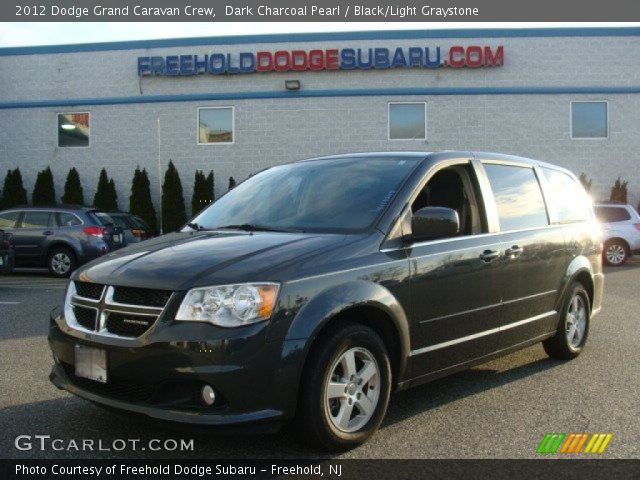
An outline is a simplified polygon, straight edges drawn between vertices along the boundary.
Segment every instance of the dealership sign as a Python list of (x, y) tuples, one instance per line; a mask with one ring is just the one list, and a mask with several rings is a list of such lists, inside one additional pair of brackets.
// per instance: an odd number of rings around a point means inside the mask
[(439, 47), (379, 48), (360, 48), (296, 50), (287, 50), (232, 53), (221, 53), (184, 55), (148, 56), (138, 57), (137, 66), (139, 76), (187, 76), (205, 74), (237, 74), (274, 71), (279, 72), (317, 70), (337, 70), (407, 68), (473, 68), (502, 66), (504, 62), (504, 46), (495, 47), (474, 45), (464, 46), (457, 45), (447, 49)]

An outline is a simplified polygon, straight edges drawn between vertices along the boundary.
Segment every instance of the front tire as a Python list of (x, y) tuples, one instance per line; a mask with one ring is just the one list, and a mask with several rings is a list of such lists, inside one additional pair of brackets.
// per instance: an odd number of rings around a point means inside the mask
[(623, 242), (613, 239), (615, 240), (610, 240), (605, 244), (603, 252), (603, 260), (606, 265), (611, 266), (620, 266), (624, 264), (628, 260), (629, 254), (628, 247)]
[(56, 277), (61, 278), (69, 277), (77, 265), (75, 254), (69, 248), (63, 247), (54, 247), (49, 253), (47, 260), (47, 266), (51, 274)]
[(374, 434), (382, 422), (388, 406), (391, 388), (391, 367), (386, 347), (376, 332), (363, 325), (349, 322), (338, 328), (334, 328), (321, 337), (309, 354), (309, 360), (304, 370), (295, 424), (301, 438), (315, 446), (330, 451), (340, 451), (353, 448), (363, 443)]
[(543, 346), (546, 353), (552, 358), (560, 360), (570, 360), (578, 356), (583, 349), (587, 339), (589, 331), (590, 317), (590, 307), (589, 296), (583, 285), (578, 282), (574, 282), (570, 287), (563, 305), (557, 330), (555, 335), (543, 342)]

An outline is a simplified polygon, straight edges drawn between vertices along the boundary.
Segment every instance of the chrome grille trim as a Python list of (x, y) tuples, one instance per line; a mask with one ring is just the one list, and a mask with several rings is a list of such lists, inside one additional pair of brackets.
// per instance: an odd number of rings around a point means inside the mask
[[(68, 326), (72, 329), (91, 334), (114, 338), (131, 340), (146, 334), (154, 328), (163, 312), (164, 308), (119, 303), (113, 300), (113, 295), (115, 290), (113, 286), (107, 285), (102, 291), (101, 297), (97, 300), (79, 296), (74, 281), (70, 282), (65, 300), (65, 320)], [(107, 320), (109, 313), (128, 314), (147, 317), (152, 320), (147, 330), (137, 337), (118, 335), (107, 330)], [(96, 329), (89, 329), (78, 323), (72, 309), (76, 307), (96, 309), (97, 314)], [(173, 292), (167, 301), (167, 305), (173, 296)]]

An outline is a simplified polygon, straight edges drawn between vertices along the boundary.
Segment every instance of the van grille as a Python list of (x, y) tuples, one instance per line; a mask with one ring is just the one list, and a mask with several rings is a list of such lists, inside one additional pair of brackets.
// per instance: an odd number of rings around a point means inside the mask
[(143, 334), (152, 326), (156, 319), (155, 317), (138, 315), (126, 314), (115, 312), (109, 312), (106, 321), (106, 330), (111, 333), (122, 336), (135, 338), (140, 336)]
[(77, 294), (81, 297), (87, 298), (95, 300), (99, 300), (101, 297), (104, 289), (104, 285), (100, 284), (85, 282), (80, 282), (76, 281), (75, 284)]
[(114, 291), (113, 298), (115, 302), (126, 304), (149, 306), (163, 308), (167, 302), (172, 293), (172, 291), (151, 289), (126, 287), (115, 286)]
[(69, 320), (70, 326), (85, 330), (128, 338), (137, 338), (149, 330), (157, 321), (173, 292), (164, 290), (104, 285), (87, 282), (75, 281), (71, 286), (71, 301), (72, 311)]

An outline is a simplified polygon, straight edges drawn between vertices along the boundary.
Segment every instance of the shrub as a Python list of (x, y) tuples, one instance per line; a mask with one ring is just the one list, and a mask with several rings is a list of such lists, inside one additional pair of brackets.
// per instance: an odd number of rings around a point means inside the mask
[(106, 170), (103, 168), (100, 173), (97, 187), (93, 202), (93, 206), (106, 211), (117, 210), (117, 196), (113, 179), (109, 180)]
[(71, 168), (67, 176), (64, 187), (64, 192), (61, 198), (61, 202), (64, 204), (75, 205), (84, 205), (83, 189), (82, 188), (78, 171), (74, 168)]
[(626, 181), (621, 181), (620, 177), (618, 177), (614, 184), (614, 185), (611, 189), (610, 197), (610, 201), (623, 203), (626, 204), (628, 200), (628, 194), (627, 190), (628, 182)]
[(129, 198), (129, 212), (138, 216), (146, 222), (152, 230), (153, 235), (157, 233), (157, 216), (151, 199), (150, 184), (146, 168), (141, 171), (138, 166), (134, 173), (131, 190), (131, 195)]
[(202, 170), (198, 170), (195, 172), (194, 187), (191, 206), (192, 217), (194, 216), (213, 202), (214, 184), (214, 176), (212, 170), (206, 178)]
[(580, 174), (579, 180), (587, 192), (591, 193), (592, 183), (592, 179), (587, 176), (584, 172)]
[(234, 177), (230, 177), (229, 179), (228, 190), (230, 190), (234, 188), (237, 185), (235, 180)]
[(48, 167), (44, 170), (38, 172), (32, 195), (32, 204), (35, 206), (50, 206), (56, 204), (54, 183), (53, 180), (53, 176), (50, 167)]
[(0, 199), (0, 208), (5, 209), (13, 207), (17, 205), (27, 205), (27, 193), (23, 185), (22, 177), (19, 168), (14, 169), (16, 170), (8, 170), (4, 181), (4, 185), (2, 191), (2, 196)]
[(169, 232), (176, 231), (186, 223), (186, 213), (182, 187), (178, 171), (170, 159), (162, 187), (162, 197), (161, 201), (162, 211), (162, 222), (161, 224), (163, 232)]

